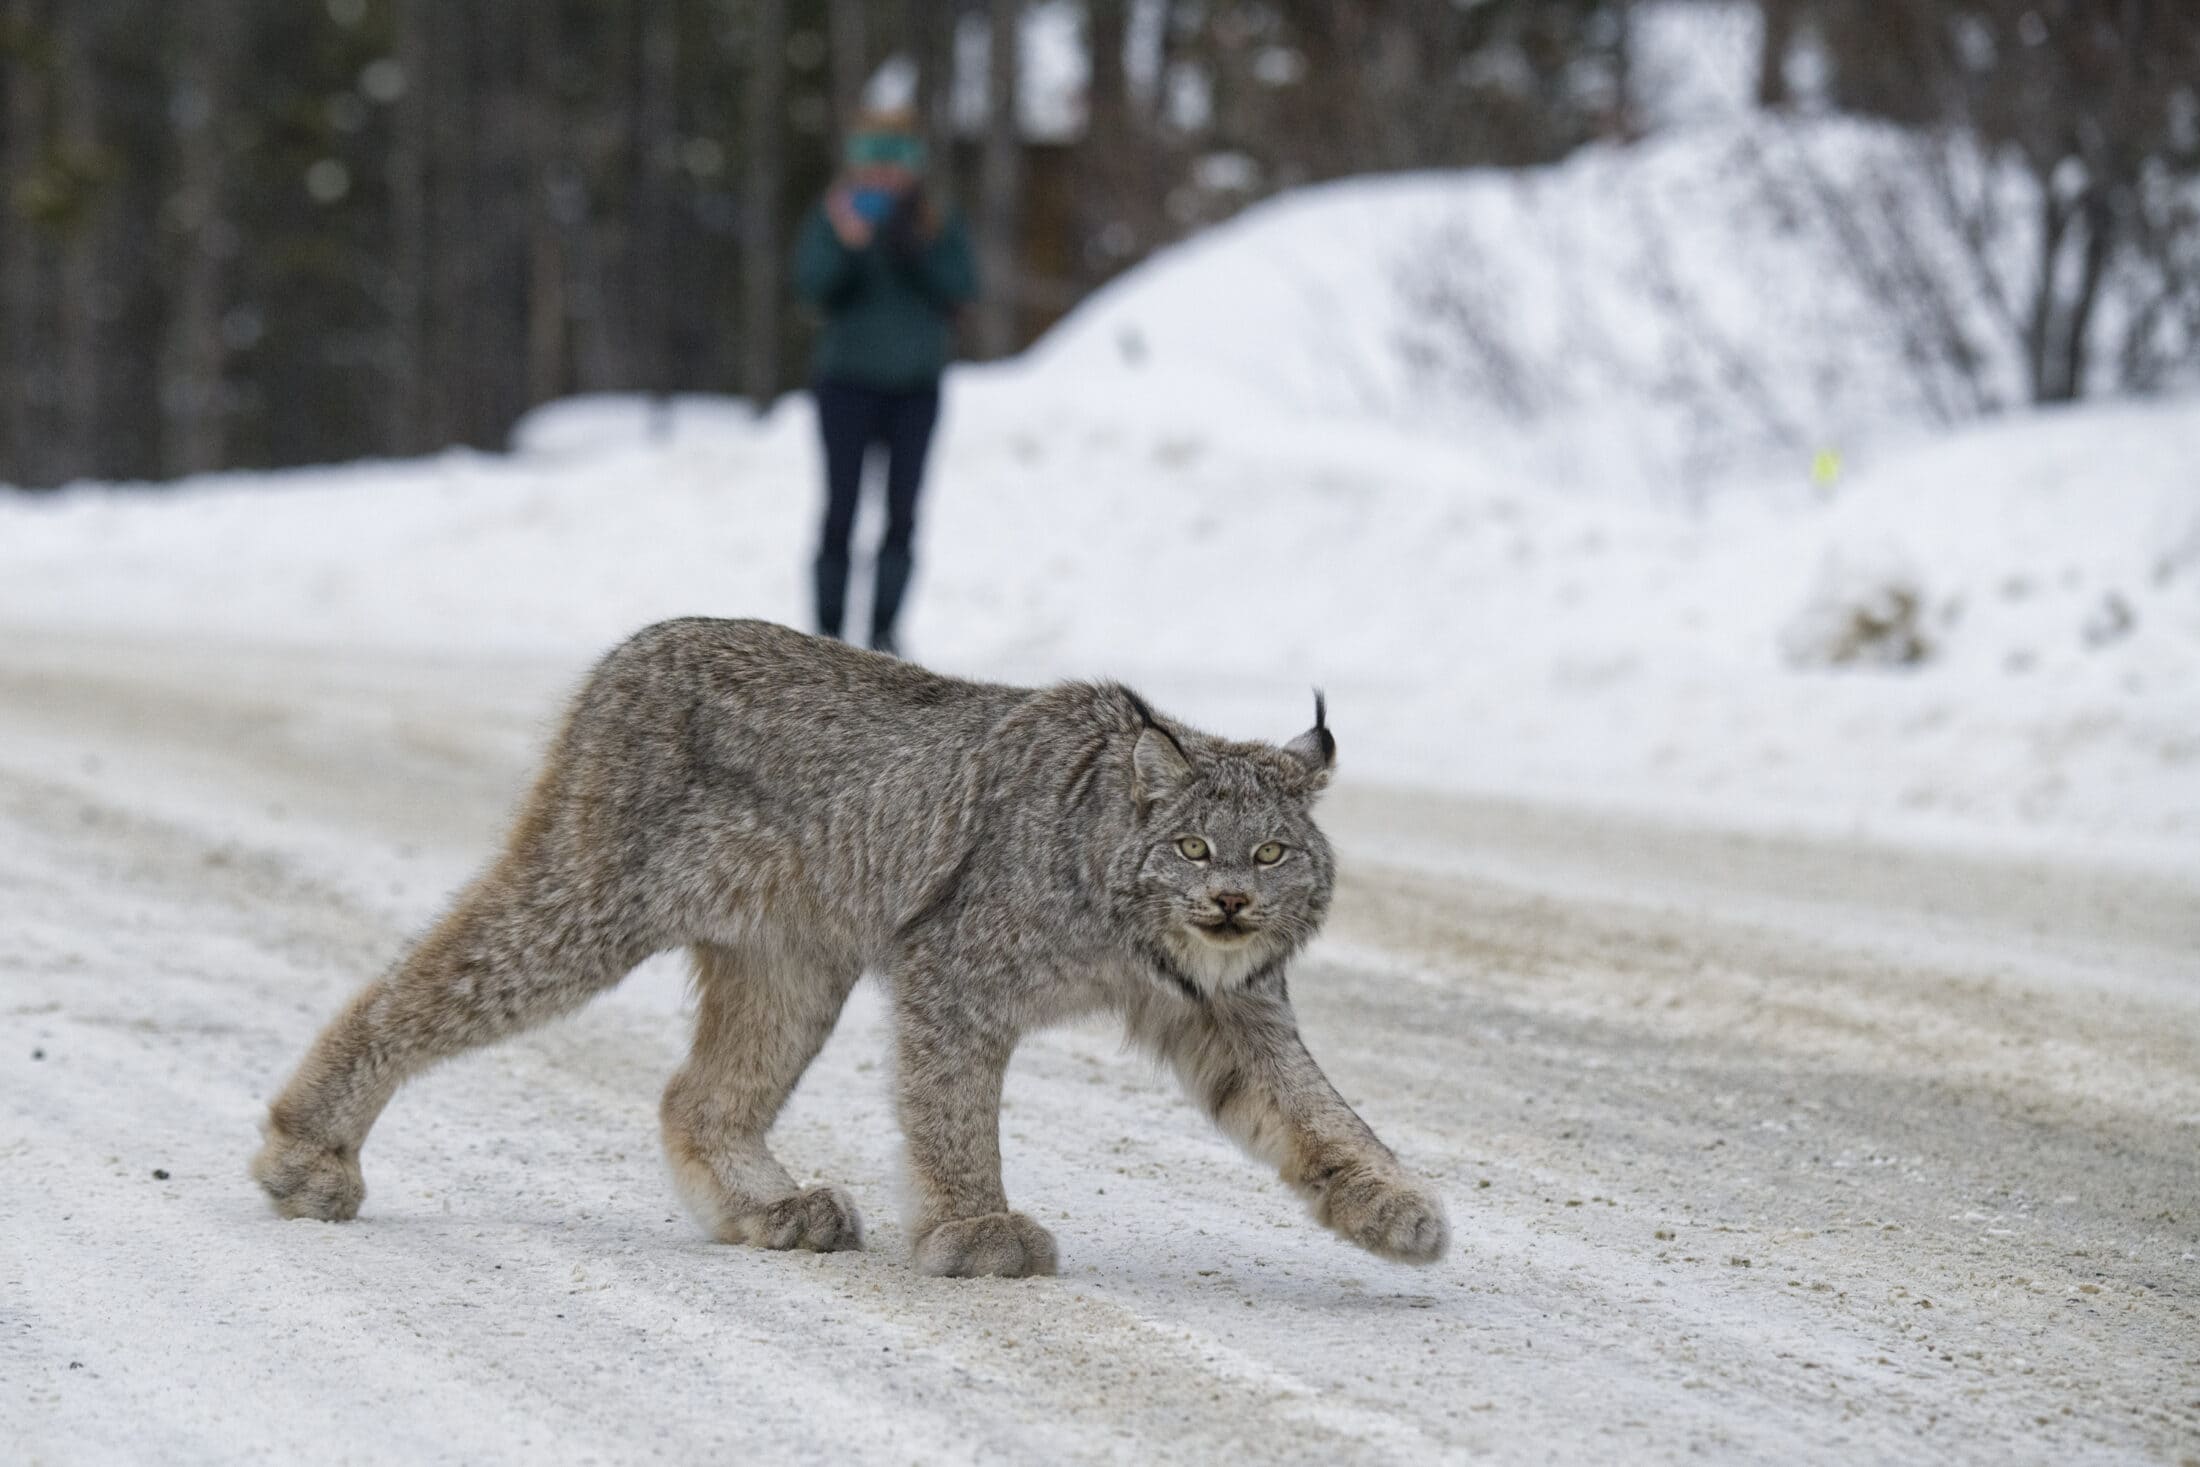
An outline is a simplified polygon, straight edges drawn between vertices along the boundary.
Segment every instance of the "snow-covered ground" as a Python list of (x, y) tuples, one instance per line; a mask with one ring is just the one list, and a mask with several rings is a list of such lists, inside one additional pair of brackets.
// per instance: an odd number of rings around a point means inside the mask
[[(1711, 127), (1535, 175), (1370, 180), (1283, 199), (1125, 279), (1020, 362), (956, 375), (927, 509), (910, 649), (943, 669), (1014, 680), (1121, 675), (1173, 711), (1232, 735), (1291, 734), (1325, 686), (1346, 774), (1328, 809), (1348, 862), (1335, 928), (1297, 979), (1314, 1046), (1379, 1127), (1451, 1197), (1460, 1247), (1438, 1270), (1407, 1274), (1343, 1250), (1097, 1032), (1036, 1041), (1010, 1084), (1009, 1183), (1063, 1238), (1062, 1281), (956, 1286), (912, 1277), (893, 1226), (879, 1006), (861, 999), (784, 1125), (794, 1165), (851, 1186), (878, 1227), (872, 1254), (792, 1259), (706, 1246), (676, 1214), (653, 1151), (653, 1095), (682, 1043), (678, 971), (661, 961), (581, 1018), (438, 1074), (401, 1098), (368, 1156), (369, 1213), (354, 1227), (274, 1223), (242, 1178), (258, 1106), (341, 995), (392, 956), (488, 849), (569, 683), (599, 650), (649, 619), (692, 612), (803, 621), (818, 465), (802, 400), (759, 422), (722, 400), (562, 403), (523, 424), (515, 452), (5, 498), (0, 522), (0, 1442), (29, 1460), (614, 1460), (726, 1453), (1013, 1460), (1779, 1459), (2174, 1460), (2199, 1440), (2200, 1246), (2192, 1206), (2200, 1092), (2200, 405), (2191, 396), (1978, 419), (1928, 403), (1900, 332), (1824, 266), (1823, 241), (1750, 209), (1764, 182), (1735, 150), (1791, 145)], [(1870, 157), (1886, 137), (1831, 123), (1820, 161)], [(1674, 252), (1652, 259), (1633, 225), (1670, 205)]]

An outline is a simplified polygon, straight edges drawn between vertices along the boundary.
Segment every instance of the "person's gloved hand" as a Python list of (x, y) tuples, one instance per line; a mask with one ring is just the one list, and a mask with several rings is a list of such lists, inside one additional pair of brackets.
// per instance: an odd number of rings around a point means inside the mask
[(922, 190), (912, 189), (899, 198), (879, 229), (879, 238), (896, 258), (907, 260), (920, 254), (931, 242), (938, 229), (936, 216)]
[(825, 207), (829, 223), (845, 248), (858, 251), (869, 247), (875, 236), (874, 224), (855, 207), (853, 190), (844, 185), (836, 185), (826, 196)]

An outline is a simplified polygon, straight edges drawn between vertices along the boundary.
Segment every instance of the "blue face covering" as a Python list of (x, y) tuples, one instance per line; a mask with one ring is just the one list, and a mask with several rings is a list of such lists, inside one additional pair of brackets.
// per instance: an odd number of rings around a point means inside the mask
[(852, 135), (848, 140), (844, 152), (845, 161), (851, 166), (886, 164), (904, 168), (913, 173), (922, 172), (925, 162), (925, 148), (921, 140), (913, 136), (894, 132), (865, 132)]
[(852, 192), (851, 204), (856, 213), (869, 223), (876, 225), (884, 222), (892, 212), (895, 205), (895, 196), (886, 190), (875, 188), (858, 188)]

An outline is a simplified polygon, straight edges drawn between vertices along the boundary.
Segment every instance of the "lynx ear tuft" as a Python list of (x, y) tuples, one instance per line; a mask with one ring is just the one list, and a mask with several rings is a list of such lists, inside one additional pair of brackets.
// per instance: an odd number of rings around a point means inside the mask
[(1161, 797), (1176, 788), (1193, 774), (1190, 759), (1174, 735), (1161, 725), (1143, 701), (1132, 695), (1132, 702), (1145, 725), (1134, 744), (1132, 790), (1134, 799), (1142, 805)]
[(1318, 790), (1325, 785), (1336, 764), (1336, 741), (1326, 724), (1326, 700), (1320, 689), (1315, 689), (1315, 724), (1284, 746), (1285, 752), (1297, 758), (1314, 777), (1312, 788)]

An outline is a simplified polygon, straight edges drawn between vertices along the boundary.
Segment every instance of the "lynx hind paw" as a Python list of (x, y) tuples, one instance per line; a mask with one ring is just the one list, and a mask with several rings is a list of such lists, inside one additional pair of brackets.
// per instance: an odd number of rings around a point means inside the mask
[(329, 1221), (349, 1220), (357, 1215), (366, 1191), (356, 1153), (295, 1138), (271, 1124), (266, 1129), (266, 1140), (251, 1166), (252, 1175), (267, 1194), (277, 1212), (287, 1218), (307, 1218)]
[(727, 1220), (718, 1231), (721, 1241), (779, 1250), (801, 1249), (818, 1252), (856, 1250), (864, 1246), (861, 1218), (850, 1196), (838, 1186), (816, 1185)]
[(1053, 1275), (1057, 1270), (1057, 1249), (1051, 1234), (1022, 1213), (1002, 1212), (952, 1220), (940, 1225), (918, 1241), (914, 1258), (921, 1273), (941, 1277), (1017, 1277)]
[(1449, 1248), (1449, 1227), (1441, 1201), (1423, 1189), (1369, 1171), (1355, 1171), (1333, 1180), (1315, 1199), (1316, 1214), (1323, 1223), (1372, 1253), (1400, 1262), (1425, 1265), (1439, 1260)]

